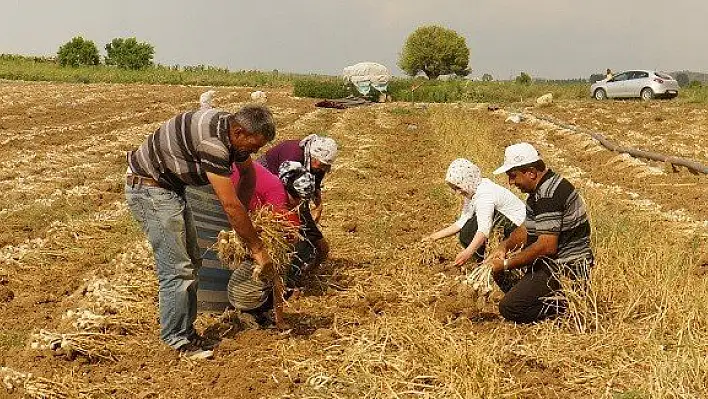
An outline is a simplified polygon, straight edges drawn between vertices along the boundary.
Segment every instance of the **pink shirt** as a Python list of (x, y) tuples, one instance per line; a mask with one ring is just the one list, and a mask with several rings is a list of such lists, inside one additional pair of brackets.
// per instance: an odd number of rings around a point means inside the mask
[[(255, 172), (256, 183), (254, 193), (248, 208), (252, 210), (268, 205), (272, 206), (276, 210), (284, 211), (287, 210), (287, 203), (288, 199), (286, 191), (278, 177), (273, 174), (257, 162), (252, 162)], [(240, 175), (238, 168), (234, 167), (232, 169), (231, 179), (234, 185), (238, 186)]]

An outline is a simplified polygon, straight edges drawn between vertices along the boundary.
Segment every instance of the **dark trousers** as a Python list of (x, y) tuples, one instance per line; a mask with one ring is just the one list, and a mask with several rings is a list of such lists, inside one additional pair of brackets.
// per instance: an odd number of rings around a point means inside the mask
[[(459, 241), (463, 248), (465, 248), (469, 246), (478, 230), (477, 217), (476, 219), (476, 212), (466, 223), (460, 231), (459, 234)], [(493, 218), (493, 224), (492, 229), (499, 228), (503, 229), (503, 233), (504, 239), (508, 238), (516, 227), (507, 217), (495, 210)], [(486, 245), (481, 245), (475, 253), (474, 260), (478, 262), (484, 259), (484, 255), (486, 250)]]
[[(495, 281), (505, 294), (499, 305), (500, 314), (507, 320), (519, 323), (532, 323), (565, 312), (567, 306), (561, 288), (561, 284), (557, 276), (562, 274), (578, 282), (580, 286), (589, 282), (589, 271), (593, 262), (583, 262), (582, 267), (550, 265), (544, 261), (538, 261), (533, 265), (528, 267), (524, 275), (517, 281), (512, 281), (509, 272), (504, 272), (494, 275)], [(558, 270), (555, 274), (552, 270)]]
[(302, 275), (313, 263), (316, 260), (318, 253), (316, 245), (306, 238), (296, 242), (294, 249), (294, 253), (285, 281), (287, 287), (292, 288), (298, 287), (302, 284), (301, 279)]

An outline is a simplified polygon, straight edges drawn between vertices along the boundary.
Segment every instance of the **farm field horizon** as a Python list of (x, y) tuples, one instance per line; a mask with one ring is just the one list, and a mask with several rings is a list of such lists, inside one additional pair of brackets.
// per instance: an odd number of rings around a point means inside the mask
[[(61, 397), (118, 398), (492, 398), (702, 398), (708, 393), (708, 176), (611, 152), (584, 134), (565, 130), (540, 118), (548, 116), (601, 133), (620, 144), (708, 163), (708, 104), (674, 101), (597, 101), (563, 98), (544, 108), (511, 103), (492, 113), (485, 103), (434, 104), (395, 102), (339, 110), (315, 108), (315, 99), (293, 97), (288, 88), (264, 88), (277, 123), (277, 142), (323, 131), (340, 143), (340, 154), (326, 183), (323, 231), (331, 246), (330, 259), (310, 278), (303, 296), (288, 303), (285, 315), (293, 330), (254, 329), (216, 313), (200, 313), (197, 324), (199, 331), (222, 340), (211, 362), (186, 362), (158, 340), (157, 287), (151, 248), (126, 207), (124, 196), (125, 151), (135, 148), (164, 121), (177, 113), (198, 108), (203, 87), (131, 84), (84, 84), (0, 81), (0, 323), (0, 372), (33, 373), (26, 383)], [(505, 146), (523, 141), (534, 144), (550, 168), (570, 180), (582, 193), (591, 216), (593, 248), (597, 257), (589, 297), (579, 300), (568, 316), (528, 326), (504, 322), (497, 310), (498, 295), (485, 303), (459, 281), (464, 272), (450, 265), (457, 251), (454, 238), (439, 243), (444, 259), (431, 267), (420, 263), (419, 239), (456, 219), (460, 203), (444, 183), (445, 169), (454, 158), (465, 157), (479, 165), (485, 176), (508, 188), (506, 177), (490, 173), (502, 163)], [(32, 345), (40, 334), (78, 334), (97, 348), (89, 355), (59, 355)], [(215, 106), (231, 112), (248, 103), (251, 87), (216, 87)], [(101, 316), (95, 336), (82, 335), (76, 321), (84, 309)], [(0, 397), (30, 397), (28, 389), (11, 392), (0, 386)], [(526, 118), (519, 124), (504, 122), (510, 112), (523, 112)]]

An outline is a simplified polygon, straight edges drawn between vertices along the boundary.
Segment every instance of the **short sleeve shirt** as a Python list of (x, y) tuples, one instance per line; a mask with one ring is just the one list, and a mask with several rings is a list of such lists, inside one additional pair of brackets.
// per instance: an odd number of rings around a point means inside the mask
[(185, 186), (192, 185), (200, 186), (208, 184), (207, 172), (222, 176), (229, 176), (231, 171), (231, 145), (228, 134), (227, 112), (211, 109), (180, 113), (164, 123), (135, 150), (127, 154), (129, 166), (133, 173), (155, 179), (163, 187), (177, 191), (183, 191)]
[(590, 226), (584, 202), (577, 190), (569, 181), (550, 170), (546, 174), (539, 183), (535, 191), (528, 196), (526, 207), (526, 220), (524, 224), (528, 232), (530, 244), (536, 241), (539, 235), (549, 234), (558, 236), (558, 244), (557, 253), (553, 259), (559, 263), (569, 263), (583, 259), (593, 259), (593, 253), (590, 246)]

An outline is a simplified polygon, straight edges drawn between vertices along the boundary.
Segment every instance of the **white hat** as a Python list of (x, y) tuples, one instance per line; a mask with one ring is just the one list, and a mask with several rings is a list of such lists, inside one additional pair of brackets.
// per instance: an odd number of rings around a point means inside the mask
[(514, 168), (530, 164), (540, 160), (537, 150), (529, 143), (524, 142), (508, 146), (505, 150), (504, 164), (493, 172), (494, 175), (504, 173)]

